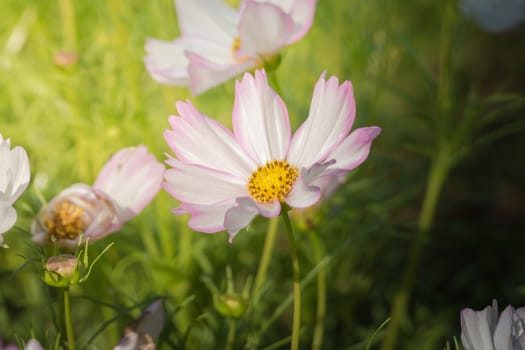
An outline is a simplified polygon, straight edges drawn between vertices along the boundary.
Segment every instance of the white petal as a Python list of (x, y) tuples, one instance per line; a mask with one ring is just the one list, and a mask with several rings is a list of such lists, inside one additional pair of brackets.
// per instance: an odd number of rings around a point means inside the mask
[(365, 161), (369, 153), (372, 141), (380, 134), (381, 130), (379, 127), (363, 127), (355, 130), (345, 139), (328, 155), (327, 159), (334, 159), (337, 161), (331, 168), (350, 170), (355, 168)]
[(238, 13), (231, 7), (227, 5), (221, 0), (175, 0), (178, 22), (182, 36), (194, 36), (212, 39), (223, 44), (231, 43), (236, 34), (236, 28), (238, 21)]
[(227, 172), (243, 178), (249, 179), (250, 174), (258, 167), (249, 157), (240, 146), (231, 132), (218, 122), (200, 113), (190, 102), (186, 103), (180, 101), (176, 104), (180, 117), (171, 116), (169, 120), (173, 130), (167, 130), (164, 134), (166, 141), (179, 160), (189, 163)]
[(177, 215), (184, 214), (190, 214), (191, 217), (188, 223), (189, 227), (198, 232), (210, 233), (214, 233), (225, 230), (224, 221), (225, 223), (226, 212), (235, 205), (235, 199), (231, 199), (223, 202), (210, 205), (203, 205), (188, 203), (183, 203), (177, 208), (173, 210), (173, 213)]
[(294, 30), (294, 24), (291, 17), (276, 5), (269, 3), (260, 3), (251, 1), (247, 1), (241, 11), (241, 18), (239, 24), (239, 36), (241, 44), (239, 54), (240, 56), (247, 55), (258, 55), (271, 54), (275, 53), (287, 43), (292, 35)]
[(235, 136), (243, 147), (259, 165), (263, 165), (272, 160), (284, 160), (290, 139), (290, 127), (287, 109), (280, 97), (270, 88), (264, 71), (255, 71), (255, 78), (246, 72), (242, 81), (237, 83), (233, 116), (233, 127)]
[(492, 341), (492, 333), (489, 326), (490, 306), (481, 311), (477, 312), (471, 309), (466, 309), (462, 310), (461, 315), (462, 343), (466, 350), (495, 350)]
[(10, 150), (10, 142), (8, 140), (0, 142), (0, 200), (12, 204), (18, 199), (28, 186), (30, 179), (29, 159), (24, 148), (17, 146)]
[(282, 9), (282, 11), (289, 15), (293, 19), (294, 25), (293, 36), (290, 37), (288, 44), (298, 40), (303, 37), (310, 28), (312, 24), (315, 11), (316, 0), (250, 0), (262, 3), (270, 3)]
[(514, 309), (512, 306), (508, 306), (502, 313), (500, 317), (494, 332), (494, 343), (495, 349), (499, 350), (502, 349), (502, 350), (513, 349), (511, 346), (511, 335), (513, 319)]
[(263, 215), (266, 217), (274, 217), (280, 214), (281, 207), (280, 203), (277, 201), (265, 204), (256, 203), (249, 197), (245, 197), (241, 198), (237, 198), (236, 206), (230, 209), (226, 212), (225, 227), (230, 236), (229, 242), (231, 243), (238, 232), (242, 229), (249, 225), (253, 218), (259, 214)]
[(340, 86), (337, 77), (332, 77), (327, 81), (324, 80), (324, 72), (315, 87), (312, 99), (308, 118), (297, 130), (293, 135), (288, 152), (287, 159), (294, 165), (301, 167), (310, 167), (315, 163), (324, 161), (329, 153), (348, 135), (354, 120), (355, 114), (355, 105), (352, 86), (350, 82), (346, 81)]
[(0, 202), (0, 235), (5, 232), (7, 231), (12, 227), (13, 227), (16, 222), (17, 218), (17, 214), (15, 209), (8, 203), (2, 202)]
[(146, 54), (144, 61), (146, 68), (153, 79), (162, 84), (180, 86), (187, 86), (189, 82), (187, 69), (189, 62), (185, 54), (186, 47), (182, 43), (180, 39), (170, 42), (154, 39), (148, 39), (145, 46)]
[(230, 48), (226, 56), (217, 54), (204, 56), (188, 51), (187, 56), (190, 61), (188, 69), (190, 80), (190, 89), (192, 94), (196, 96), (236, 76), (241, 73), (256, 67), (259, 63), (259, 58), (248, 57), (241, 60), (237, 60), (233, 57), (233, 53)]
[(169, 159), (168, 164), (173, 168), (166, 171), (165, 176), (165, 182), (162, 187), (175, 198), (182, 202), (207, 205), (214, 204), (227, 200), (248, 195), (247, 194), (246, 184), (244, 180), (237, 177), (230, 173), (220, 171), (195, 165), (186, 164), (175, 159)]
[(28, 341), (25, 347), (25, 350), (44, 350), (44, 349), (39, 342), (35, 339), (32, 339)]
[(285, 201), (288, 205), (294, 208), (306, 208), (311, 206), (318, 202), (321, 196), (321, 192), (318, 187), (312, 186), (307, 184), (301, 176), (295, 182), (290, 193), (286, 196)]

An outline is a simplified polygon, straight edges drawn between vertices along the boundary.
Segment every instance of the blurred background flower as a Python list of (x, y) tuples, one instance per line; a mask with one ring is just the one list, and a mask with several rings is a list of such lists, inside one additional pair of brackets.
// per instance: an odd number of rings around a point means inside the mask
[(461, 0), (459, 6), (463, 14), (467, 17), (474, 19), (479, 26), (485, 30), (491, 32), (500, 32), (512, 29), (522, 24), (525, 20), (525, 0)]
[(183, 86), (189, 86), (193, 94), (197, 95), (213, 87), (222, 83), (243, 72), (257, 67), (261, 67), (275, 59), (275, 55), (284, 47), (302, 38), (312, 26), (316, 0), (263, 1), (257, 0), (243, 0), (238, 9), (234, 9), (221, 0), (175, 0), (181, 36), (175, 40), (170, 42), (149, 38), (145, 47), (147, 55), (144, 59), (146, 67), (153, 78), (163, 84)]

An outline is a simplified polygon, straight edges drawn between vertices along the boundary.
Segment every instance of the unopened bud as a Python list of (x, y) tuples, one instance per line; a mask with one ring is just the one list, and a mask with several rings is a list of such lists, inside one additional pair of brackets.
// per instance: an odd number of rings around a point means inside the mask
[(48, 285), (56, 287), (67, 287), (77, 282), (80, 275), (78, 258), (76, 256), (68, 254), (61, 254), (63, 255), (53, 256), (48, 259), (45, 265), (44, 280)]

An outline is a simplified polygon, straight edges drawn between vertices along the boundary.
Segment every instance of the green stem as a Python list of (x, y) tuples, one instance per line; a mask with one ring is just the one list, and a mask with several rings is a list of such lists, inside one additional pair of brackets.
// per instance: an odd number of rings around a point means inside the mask
[(236, 330), (236, 320), (232, 318), (230, 318), (229, 321), (229, 326), (226, 345), (225, 350), (232, 350), (234, 345), (235, 336)]
[(301, 297), (300, 274), (298, 255), (293, 232), (287, 209), (285, 206), (281, 211), (281, 215), (284, 221), (290, 245), (290, 251), (292, 260), (293, 274), (293, 292), (294, 296), (293, 319), (291, 346), (290, 350), (299, 350), (300, 317), (301, 311)]
[(75, 350), (75, 343), (74, 336), (71, 319), (70, 304), (70, 302), (69, 287), (63, 289), (64, 311), (64, 318), (67, 337), (69, 350)]
[(403, 276), (401, 287), (394, 298), (390, 324), (387, 334), (382, 346), (381, 350), (391, 350), (395, 348), (398, 335), (401, 323), (405, 315), (408, 301), (414, 284), (417, 270), (424, 246), (434, 219), (435, 211), (439, 198), (440, 193), (449, 171), (451, 164), (446, 147), (441, 149), (443, 150), (433, 162), (430, 169), (422, 208), (419, 219), (417, 236), (413, 243), (407, 267)]
[(256, 305), (258, 301), (260, 294), (260, 289), (266, 277), (266, 273), (268, 269), (269, 264), (275, 243), (275, 239), (278, 225), (278, 218), (277, 217), (270, 219), (268, 226), (264, 245), (259, 266), (255, 280), (254, 287), (253, 304)]
[[(324, 330), (324, 321), (326, 313), (326, 281), (324, 268), (321, 268), (318, 273), (316, 278), (317, 282), (317, 301), (315, 325), (312, 343), (312, 350), (317, 350), (321, 349), (323, 340)], [(324, 255), (324, 249), (320, 240), (316, 232), (312, 232), (312, 240), (316, 264), (318, 265), (322, 262)]]

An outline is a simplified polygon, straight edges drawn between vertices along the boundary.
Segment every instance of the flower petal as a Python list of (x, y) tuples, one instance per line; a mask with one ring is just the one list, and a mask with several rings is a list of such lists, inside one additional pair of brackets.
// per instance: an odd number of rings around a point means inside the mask
[(186, 54), (190, 61), (188, 69), (188, 73), (190, 77), (190, 89), (192, 94), (196, 96), (228, 80), (245, 71), (253, 68), (257, 66), (259, 62), (259, 58), (249, 58), (241, 60), (235, 60), (232, 52), (229, 52), (227, 57), (218, 55), (212, 56), (204, 56), (188, 51)]
[(355, 130), (345, 139), (328, 155), (327, 159), (334, 159), (337, 161), (331, 168), (350, 170), (355, 168), (365, 161), (368, 156), (372, 141), (381, 133), (381, 128), (377, 127), (363, 127)]
[(233, 116), (233, 128), (235, 136), (242, 146), (260, 166), (272, 160), (284, 160), (290, 139), (290, 126), (286, 107), (281, 99), (269, 86), (264, 70), (257, 70), (254, 78), (246, 72), (241, 82), (237, 82)]
[(171, 42), (154, 39), (147, 39), (145, 46), (146, 55), (144, 59), (144, 63), (146, 68), (153, 79), (162, 84), (178, 86), (185, 86), (189, 83), (187, 68), (189, 62), (185, 54), (186, 47), (180, 39)]
[(175, 3), (177, 14), (178, 22), (182, 36), (194, 36), (208, 38), (220, 43), (225, 44), (232, 43), (233, 39), (236, 35), (236, 26), (238, 22), (238, 13), (231, 7), (227, 5), (221, 0), (176, 0)]
[(141, 212), (144, 208), (156, 195), (159, 191), (163, 178), (165, 169), (162, 163), (158, 162), (145, 146), (141, 145), (137, 147), (130, 147), (122, 149), (115, 154), (104, 166), (100, 172), (93, 186), (93, 187), (106, 193), (116, 205), (120, 221), (125, 222), (129, 220)]
[(355, 104), (351, 82), (346, 81), (340, 86), (337, 77), (332, 77), (326, 82), (324, 78), (324, 72), (315, 87), (313, 95), (308, 118), (297, 130), (294, 134), (291, 141), (287, 156), (288, 161), (294, 165), (300, 167), (310, 167), (315, 163), (324, 161), (329, 153), (348, 135), (354, 120), (355, 114)]
[(180, 201), (188, 203), (209, 205), (219, 203), (231, 199), (248, 195), (247, 192), (245, 181), (230, 173), (220, 171), (196, 165), (186, 164), (178, 160), (172, 158), (166, 162), (173, 168), (166, 171), (163, 187), (168, 193)]
[(294, 24), (292, 18), (287, 14), (277, 5), (270, 3), (260, 3), (255, 1), (247, 0), (241, 10), (238, 31), (241, 45), (238, 54), (241, 57), (245, 55), (252, 56), (271, 54), (275, 53), (288, 42), (294, 30)]
[(510, 304), (502, 313), (495, 329), (493, 338), (494, 340), (494, 345), (496, 349), (513, 349), (511, 342), (511, 335), (513, 323), (514, 309)]
[(178, 207), (173, 210), (173, 213), (177, 215), (186, 214), (190, 214), (191, 217), (188, 223), (189, 227), (198, 232), (210, 233), (214, 233), (225, 230), (224, 221), (225, 223), (226, 212), (235, 205), (235, 199), (231, 199), (223, 202), (210, 205), (204, 205), (188, 203), (183, 203)]
[(321, 197), (321, 192), (318, 187), (309, 185), (301, 175), (295, 182), (291, 190), (285, 198), (285, 202), (290, 206), (294, 208), (306, 208), (311, 206), (318, 202)]
[(461, 327), (462, 331), (461, 336), (462, 343), (466, 350), (495, 350), (492, 341), (492, 333), (489, 325), (490, 311), (491, 307), (489, 306), (482, 311), (475, 311), (471, 309), (464, 309), (461, 313)]
[(312, 24), (315, 11), (316, 0), (251, 0), (253, 1), (269, 3), (273, 4), (279, 7), (293, 19), (294, 25), (293, 34), (288, 41), (287, 44), (294, 42), (302, 38), (310, 28)]
[(250, 197), (241, 197), (236, 200), (237, 205), (226, 212), (225, 227), (230, 236), (229, 242), (231, 243), (239, 231), (250, 224), (254, 217), (260, 214), (266, 217), (274, 217), (280, 214), (281, 206), (278, 201), (263, 204), (257, 203)]
[(16, 222), (17, 218), (17, 214), (15, 209), (8, 203), (4, 202), (0, 202), (0, 244), (4, 243), (3, 242), (3, 237), (1, 234), (9, 230)]
[(0, 171), (0, 200), (8, 203), (11, 205), (18, 199), (28, 186), (30, 178), (29, 160), (25, 149), (19, 146), (16, 146), (12, 149), (10, 149), (10, 139), (4, 140), (0, 133), (0, 162), (1, 166)]
[(206, 167), (222, 171), (224, 169), (228, 172), (240, 177), (247, 179), (257, 166), (246, 154), (230, 131), (218, 122), (202, 114), (189, 102), (185, 103), (180, 101), (176, 104), (180, 117), (170, 116), (169, 121), (173, 130), (165, 130), (164, 136), (168, 144), (179, 160), (189, 163)]

